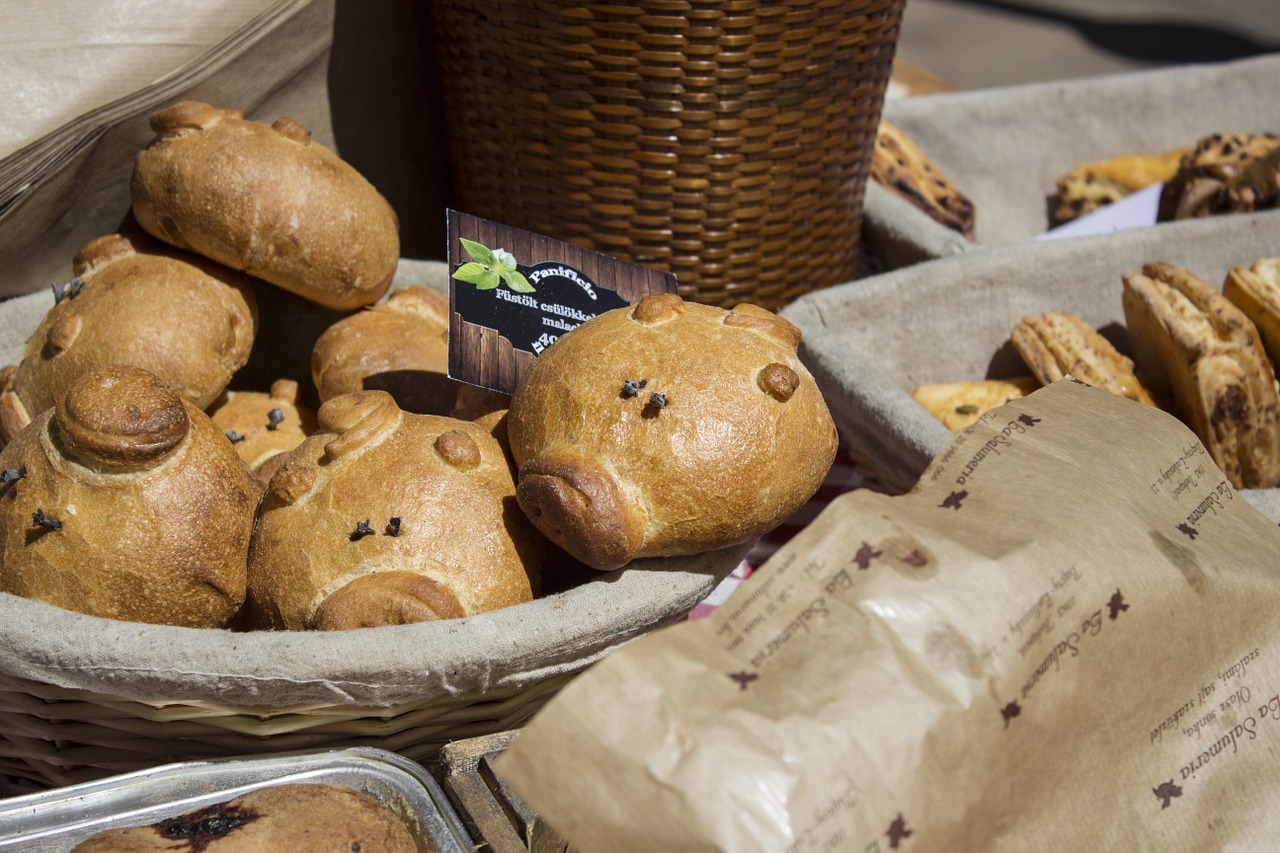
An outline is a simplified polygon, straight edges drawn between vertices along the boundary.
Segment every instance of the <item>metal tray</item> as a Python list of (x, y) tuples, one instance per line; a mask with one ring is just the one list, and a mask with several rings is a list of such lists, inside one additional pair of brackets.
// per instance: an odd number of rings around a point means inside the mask
[(149, 824), (199, 808), (220, 803), (267, 785), (290, 783), (323, 783), (339, 785), (372, 795), (405, 820), (424, 853), (470, 853), (473, 847), (464, 827), (437, 782), (421, 766), (394, 753), (372, 747), (337, 750), (281, 753), (265, 757), (184, 762), (0, 801), (0, 852), (65, 853), (89, 836), (109, 828)]

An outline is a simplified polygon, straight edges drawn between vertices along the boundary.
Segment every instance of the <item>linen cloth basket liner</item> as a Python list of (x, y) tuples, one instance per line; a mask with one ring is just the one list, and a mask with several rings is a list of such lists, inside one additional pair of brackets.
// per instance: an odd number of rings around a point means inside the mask
[[(0, 593), (0, 797), (176, 761), (308, 748), (378, 746), (418, 760), (448, 741), (506, 730), (522, 723), (578, 672), (620, 644), (684, 617), (745, 557), (751, 542), (690, 557), (642, 560), (561, 593), (505, 609), (455, 620), (338, 632), (231, 632), (129, 623), (93, 617)], [(0, 302), (0, 364), (17, 364), (25, 341), (54, 301), (48, 290)], [(263, 340), (233, 386), (255, 375), (259, 385), (278, 375), (269, 368), (285, 364), (287, 329), (306, 336), (321, 313), (270, 317), (276, 331), (259, 330)], [(412, 283), (447, 290), (447, 272), (443, 262), (401, 261), (392, 288)], [(304, 370), (308, 349), (298, 366), (281, 369)]]
[(664, 0), (612, 5), (508, 0), (442, 0), (433, 4), (456, 206), (464, 211), (677, 274), (682, 297), (727, 308), (745, 300), (774, 310), (805, 291), (854, 279), (868, 165), (899, 31), (904, 0), (814, 0), (777, 3)]

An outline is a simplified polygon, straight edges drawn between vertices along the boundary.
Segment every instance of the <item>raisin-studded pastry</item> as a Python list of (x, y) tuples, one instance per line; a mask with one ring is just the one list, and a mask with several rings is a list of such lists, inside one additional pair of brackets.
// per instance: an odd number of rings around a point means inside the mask
[(1133, 372), (1133, 362), (1118, 352), (1110, 342), (1079, 317), (1068, 312), (1049, 312), (1039, 316), (1026, 316), (1011, 332), (1011, 341), (1035, 377), (1043, 384), (1051, 384), (1069, 375), (1087, 384), (1151, 406), (1156, 404)]
[(869, 174), (870, 178), (894, 192), (942, 224), (972, 240), (975, 226), (975, 208), (970, 199), (954, 185), (948, 177), (922, 153), (916, 144), (900, 129), (886, 121), (879, 122)]
[(1223, 295), (1243, 312), (1254, 324), (1273, 367), (1280, 363), (1280, 257), (1258, 258), (1251, 267), (1232, 267), (1228, 272), (1223, 285)]
[(131, 187), (133, 213), (143, 228), (160, 239), (248, 273), (331, 309), (346, 310), (374, 303), (387, 291), (399, 261), (398, 221), (390, 205), (362, 175), (326, 147), (311, 139), (306, 130), (291, 118), (280, 118), (270, 125), (246, 120), (240, 110), (221, 109), (196, 101), (183, 101), (153, 114), (150, 123), (157, 137), (137, 155)]
[(1160, 199), (1158, 219), (1164, 221), (1194, 218), (1226, 213), (1248, 212), (1275, 208), (1280, 198), (1280, 134), (1268, 133), (1214, 134), (1201, 139), (1192, 151), (1184, 156), (1175, 175), (1164, 186)]
[(1217, 290), (1188, 271), (1170, 264), (1157, 262), (1145, 264), (1141, 273), (1131, 271), (1124, 274), (1123, 305), (1138, 374), (1161, 407), (1179, 417), (1194, 431), (1228, 479), (1237, 488), (1268, 488), (1280, 485), (1280, 399), (1272, 366), (1265, 354), (1253, 323)]
[(1028, 394), (1040, 387), (1040, 382), (1032, 377), (1016, 377), (1008, 380), (965, 380), (953, 382), (928, 384), (914, 387), (909, 392), (912, 398), (952, 431), (959, 431), (975, 423), (984, 413)]
[(227, 391), (209, 408), (209, 415), (232, 443), (236, 451), (264, 486), (286, 455), (316, 429), (316, 409), (298, 403), (298, 383), (292, 380), (280, 379), (271, 384), (270, 392)]
[(417, 853), (419, 848), (405, 822), (375, 797), (344, 786), (320, 783), (289, 783), (260, 788), (223, 803), (191, 811), (146, 826), (110, 828), (99, 832), (74, 847), (71, 853), (145, 853), (149, 851), (176, 851), (180, 853)]
[(53, 406), (75, 379), (88, 368), (123, 363), (145, 369), (167, 382), (185, 398), (203, 410), (226, 388), (233, 374), (248, 361), (257, 325), (256, 303), (247, 277), (207, 260), (160, 244), (145, 236), (108, 235), (91, 241), (78, 252), (72, 264), (76, 279), (55, 289), (55, 303), (26, 342), (22, 360), (14, 370), (5, 370), (0, 398), (0, 439), (7, 441), (36, 416)]
[(0, 451), (0, 538), (0, 590), (82, 613), (121, 620), (192, 627), (222, 627), (238, 611), (245, 594), (247, 550), (260, 488), (213, 420), (157, 378), (135, 367), (109, 366), (84, 372), (69, 388), (54, 410), (47, 410)]
[(333, 398), (318, 409), (319, 430), (292, 452), (271, 479), (261, 505), (250, 551), (245, 627), (285, 629), (342, 629), (460, 617), (529, 601), (536, 592), (541, 561), (548, 546), (516, 506), (513, 475), (502, 449), (486, 429), (467, 421), (403, 412), (385, 391), (365, 391)]
[(322, 402), (340, 395), (365, 390), (383, 390), (391, 393), (402, 410), (420, 414), (448, 415), (453, 408), (460, 383), (448, 377), (449, 298), (429, 288), (411, 285), (392, 292), (385, 302), (343, 318), (325, 330), (314, 345), (311, 358), (312, 377)]
[(611, 570), (639, 557), (690, 554), (748, 541), (775, 527), (812, 497), (835, 459), (837, 433), (821, 392), (797, 355), (801, 332), (791, 323), (758, 306), (740, 305), (730, 311), (663, 294), (597, 316), (564, 335), (534, 360), (512, 398), (507, 431), (518, 470), (518, 498), (526, 513), (553, 542), (594, 569)]
[(1060, 225), (1120, 200), (1140, 189), (1170, 180), (1176, 172), (1182, 159), (1191, 149), (1185, 146), (1156, 154), (1128, 154), (1075, 166), (1056, 180), (1056, 204), (1053, 214), (1054, 224)]

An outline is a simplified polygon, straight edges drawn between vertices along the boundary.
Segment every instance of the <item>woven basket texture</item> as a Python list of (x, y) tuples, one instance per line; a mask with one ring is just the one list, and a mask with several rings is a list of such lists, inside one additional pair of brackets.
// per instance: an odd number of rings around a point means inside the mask
[(459, 209), (676, 274), (684, 298), (729, 307), (745, 300), (775, 310), (804, 292), (854, 279), (867, 170), (899, 32), (904, 0), (791, 0), (784, 2), (657, 0), (627, 4), (583, 4), (550, 0), (440, 0), (433, 5), (454, 185)]
[(523, 689), (511, 688), (473, 697), (440, 697), (389, 707), (325, 704), (290, 707), (237, 707), (208, 702), (142, 703), (87, 690), (65, 689), (39, 682), (0, 675), (0, 796), (12, 796), (182, 761), (322, 748), (379, 747), (421, 762), (440, 747), (454, 740), (510, 730), (525, 722), (574, 675), (570, 673), (549, 677)]

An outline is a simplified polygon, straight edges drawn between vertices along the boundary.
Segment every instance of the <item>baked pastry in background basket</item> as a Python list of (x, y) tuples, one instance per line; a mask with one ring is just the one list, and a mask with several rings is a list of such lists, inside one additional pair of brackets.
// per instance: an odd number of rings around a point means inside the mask
[(1280, 134), (1268, 133), (1217, 133), (1203, 138), (1180, 162), (1177, 172), (1163, 187), (1158, 214), (1159, 221), (1169, 221), (1231, 213), (1250, 212), (1275, 208), (1280, 201)]
[(918, 147), (910, 137), (899, 128), (882, 119), (878, 126), (869, 172), (869, 177), (923, 211), (936, 221), (972, 240), (974, 236), (976, 217), (973, 203)]
[(1143, 188), (1167, 181), (1174, 176), (1184, 155), (1192, 150), (1186, 146), (1155, 154), (1126, 154), (1076, 166), (1057, 178), (1053, 223), (1060, 225), (1120, 200)]
[(1270, 488), (1280, 485), (1280, 399), (1273, 367), (1266, 355), (1253, 322), (1217, 290), (1185, 269), (1164, 262), (1153, 262), (1123, 275), (1123, 306), (1138, 374), (1162, 408), (1177, 416), (1192, 429), (1235, 488)]
[(984, 413), (1028, 394), (1040, 387), (1041, 383), (1033, 377), (1017, 377), (1005, 380), (962, 380), (953, 382), (925, 384), (911, 388), (909, 392), (912, 398), (952, 431), (959, 431), (975, 423)]
[(1046, 386), (1069, 375), (1087, 384), (1154, 407), (1153, 399), (1134, 374), (1132, 361), (1118, 352), (1110, 342), (1077, 315), (1067, 312), (1048, 312), (1042, 315), (1024, 317), (1011, 332), (1012, 343), (1037, 379)]

